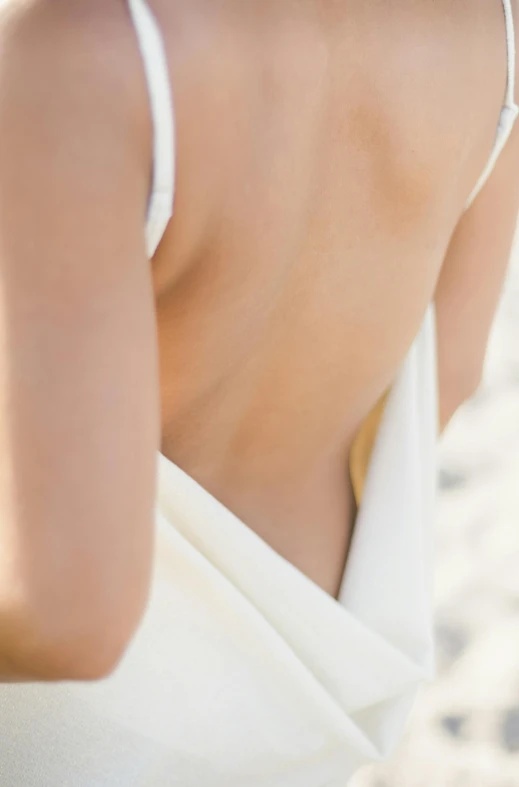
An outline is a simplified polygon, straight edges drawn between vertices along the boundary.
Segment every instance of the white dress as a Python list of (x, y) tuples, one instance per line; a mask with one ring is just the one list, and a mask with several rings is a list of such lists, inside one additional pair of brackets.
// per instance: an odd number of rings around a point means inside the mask
[[(437, 401), (434, 312), (431, 305), (388, 398), (373, 451), (339, 601), (334, 600), (279, 555), (183, 471), (159, 454), (155, 565), (150, 602), (141, 626), (116, 672), (100, 682), (0, 686), (0, 787), (345, 787), (348, 778), (361, 764), (386, 757), (399, 741), (418, 689), (434, 672), (431, 596), (432, 533), (437, 429)], [(143, 0), (128, 0), (148, 76), (155, 131), (155, 177), (147, 231), (149, 253), (152, 257), (172, 213), (174, 174), (174, 123), (168, 75), (160, 31)], [(504, 0), (509, 44), (509, 84), (495, 151), (500, 151), (518, 113), (513, 98), (514, 50), (510, 3)]]

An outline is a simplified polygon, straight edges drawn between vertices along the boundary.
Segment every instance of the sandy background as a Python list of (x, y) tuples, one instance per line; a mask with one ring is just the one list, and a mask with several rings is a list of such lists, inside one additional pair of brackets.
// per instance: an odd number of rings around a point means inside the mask
[(458, 413), (444, 436), (440, 451), (440, 492), (436, 540), (436, 627), (439, 676), (434, 684), (423, 691), (410, 722), (408, 735), (395, 757), (386, 766), (364, 769), (348, 787), (519, 787), (519, 247), (513, 255), (509, 276), (491, 339), (484, 382), (478, 394)]

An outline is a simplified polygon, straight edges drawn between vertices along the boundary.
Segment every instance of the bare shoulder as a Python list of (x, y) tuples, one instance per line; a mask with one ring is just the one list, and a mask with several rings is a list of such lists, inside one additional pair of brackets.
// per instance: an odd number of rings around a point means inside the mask
[[(99, 225), (99, 217), (110, 211), (112, 238), (118, 235), (117, 216), (124, 217), (127, 234), (141, 232), (148, 194), (151, 159), (151, 134), (146, 86), (134, 33), (124, 4), (99, 0), (3, 0), (0, 10), (0, 199), (2, 203), (2, 232), (4, 237), (27, 225), (29, 215), (33, 221), (62, 222), (68, 215), (71, 225), (79, 214)], [(28, 207), (39, 200), (38, 213), (30, 214)]]
[[(507, 78), (507, 43), (504, 6), (502, 0), (467, 2), (467, 0), (459, 0), (453, 4), (455, 9), (459, 44), (456, 50), (465, 84), (464, 97), (464, 107), (473, 107), (474, 117), (469, 113), (469, 118), (473, 119), (473, 128), (481, 130), (481, 139), (484, 149), (489, 140), (492, 145), (495, 137), (496, 125), (504, 101)], [(512, 0), (511, 4), (516, 31), (516, 42), (519, 28), (519, 2)]]
[[(388, 45), (391, 63), (396, 59), (402, 77), (399, 83), (395, 80), (394, 93), (400, 112), (419, 139), (430, 141), (427, 150), (436, 151), (435, 169), (441, 176), (439, 183), (444, 184), (447, 174), (441, 167), (446, 164), (450, 173), (454, 164), (459, 165), (460, 209), (484, 169), (493, 146), (504, 100), (507, 80), (507, 40), (503, 0), (426, 0), (422, 3), (403, 3), (396, 20), (405, 31), (405, 47), (397, 37), (397, 25), (393, 29), (392, 41)], [(519, 28), (519, 2), (512, 0), (517, 41)], [(407, 14), (402, 10), (407, 5)]]
[(149, 155), (149, 150), (143, 150), (149, 141), (149, 123), (146, 110), (147, 101), (146, 88), (134, 34), (124, 4), (92, 0), (4, 0), (0, 5), (0, 35), (2, 43), (0, 58), (0, 94), (2, 106), (11, 119), (16, 117), (18, 109), (34, 114), (35, 122), (62, 125), (64, 139), (68, 125), (82, 119), (84, 135), (108, 134), (112, 128), (123, 144), (132, 134), (134, 144), (141, 143), (144, 155)]
[[(117, 78), (129, 84), (128, 75), (135, 74), (136, 66), (134, 37), (125, 3), (104, 2), (100, 0), (0, 0), (0, 31), (2, 38), (2, 60), (17, 52), (26, 56), (31, 52), (35, 59), (44, 55), (49, 66), (59, 62), (64, 78), (84, 75), (86, 66), (91, 74), (104, 75), (107, 79)], [(82, 71), (72, 74), (69, 69), (81, 67)]]

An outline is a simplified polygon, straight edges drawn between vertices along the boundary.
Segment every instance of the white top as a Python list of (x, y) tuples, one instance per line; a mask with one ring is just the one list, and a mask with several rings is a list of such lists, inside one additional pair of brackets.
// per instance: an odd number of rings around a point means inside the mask
[[(103, 682), (0, 686), (0, 784), (8, 787), (290, 787), (345, 787), (347, 779), (361, 764), (388, 756), (398, 742), (419, 686), (434, 674), (431, 601), (431, 571), (437, 404), (434, 312), (431, 306), (390, 394), (374, 448), (339, 602), (334, 600), (279, 555), (183, 471), (162, 455), (158, 457), (159, 490), (157, 503), (155, 564), (150, 603), (140, 628), (116, 672)], [(155, 129), (155, 185), (150, 204), (148, 247), (152, 255), (169, 221), (173, 199), (174, 127), (168, 74), (160, 32), (143, 0), (129, 0), (148, 76)], [(506, 15), (510, 50), (513, 42), (511, 13)]]

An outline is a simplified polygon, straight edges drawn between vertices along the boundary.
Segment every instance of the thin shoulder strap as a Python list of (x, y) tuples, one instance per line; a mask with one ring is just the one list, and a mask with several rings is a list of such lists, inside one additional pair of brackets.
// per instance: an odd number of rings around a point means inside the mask
[(494, 145), (492, 152), (486, 167), (467, 201), (468, 209), (485, 184), (493, 170), (499, 157), (509, 138), (515, 122), (519, 113), (519, 108), (515, 102), (516, 52), (514, 20), (511, 0), (502, 0), (505, 18), (507, 55), (507, 83), (504, 104), (501, 113)]
[(515, 32), (514, 19), (512, 7), (512, 0), (502, 0), (504, 9), (506, 30), (507, 56), (508, 71), (507, 82), (507, 86), (505, 100), (505, 107), (518, 109), (515, 103), (516, 60), (516, 53)]
[(152, 13), (145, 0), (128, 0), (128, 5), (137, 35), (148, 87), (153, 128), (153, 172), (146, 227), (146, 242), (149, 259), (153, 256), (164, 234), (173, 212), (175, 181), (175, 124), (173, 100), (164, 40), (156, 19)]

